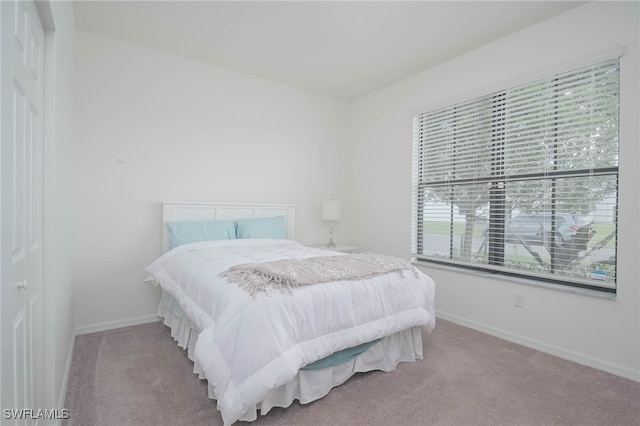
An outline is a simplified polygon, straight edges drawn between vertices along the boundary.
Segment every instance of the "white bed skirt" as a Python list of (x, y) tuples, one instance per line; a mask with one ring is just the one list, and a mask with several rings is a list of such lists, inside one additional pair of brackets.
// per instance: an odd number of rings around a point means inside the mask
[[(300, 370), (294, 379), (288, 383), (273, 390), (259, 403), (253, 408), (244, 413), (240, 420), (245, 421), (253, 421), (257, 419), (258, 409), (262, 415), (268, 413), (272, 407), (287, 407), (297, 400), (303, 404), (311, 402), (324, 397), (333, 388), (345, 382), (356, 373), (377, 370), (388, 372), (393, 371), (400, 362), (411, 362), (423, 359), (422, 335), (420, 327), (415, 327), (386, 337), (363, 353), (347, 362), (336, 366), (315, 370)], [(193, 350), (200, 332), (188, 318), (175, 299), (163, 291), (157, 313), (171, 330), (171, 335), (180, 347), (187, 350), (188, 358), (194, 362), (194, 372), (202, 379), (206, 379), (204, 373), (193, 356)], [(210, 384), (207, 390), (210, 398), (215, 399), (213, 388)]]

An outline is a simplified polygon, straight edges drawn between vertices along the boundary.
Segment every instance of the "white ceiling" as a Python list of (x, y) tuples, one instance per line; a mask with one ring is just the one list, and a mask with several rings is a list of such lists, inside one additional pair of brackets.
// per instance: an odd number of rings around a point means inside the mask
[(78, 28), (154, 48), (221, 67), (250, 74), (340, 99), (351, 100), (438, 64), (487, 43), (585, 3), (576, 1), (286, 1), (79, 1), (74, 4)]

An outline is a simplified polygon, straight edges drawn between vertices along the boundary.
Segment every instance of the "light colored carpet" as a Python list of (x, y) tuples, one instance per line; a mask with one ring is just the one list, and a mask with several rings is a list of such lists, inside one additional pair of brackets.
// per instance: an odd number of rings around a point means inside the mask
[[(304, 405), (295, 402), (288, 409), (275, 409), (255, 422), (254, 426), (273, 425), (368, 425), (506, 425), (578, 425), (627, 426), (640, 425), (640, 383), (567, 361), (444, 321), (440, 319), (433, 333), (424, 337), (425, 360), (412, 363), (403, 363), (392, 373), (374, 372), (359, 374), (318, 401)], [(193, 365), (184, 351), (177, 347), (165, 326), (159, 322), (80, 336), (76, 339), (66, 401), (71, 416), (64, 425), (115, 425), (124, 426), (223, 425), (214, 402), (207, 397), (206, 383), (192, 373)]]

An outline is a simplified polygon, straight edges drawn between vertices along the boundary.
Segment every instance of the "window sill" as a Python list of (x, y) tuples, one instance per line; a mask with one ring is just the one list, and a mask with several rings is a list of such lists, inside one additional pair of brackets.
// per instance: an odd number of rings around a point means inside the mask
[(420, 268), (429, 269), (431, 268), (451, 272), (479, 277), (492, 280), (525, 285), (580, 295), (615, 301), (617, 297), (616, 293), (595, 290), (584, 288), (569, 286), (520, 277), (508, 276), (490, 272), (463, 268), (424, 261), (412, 261), (413, 265)]

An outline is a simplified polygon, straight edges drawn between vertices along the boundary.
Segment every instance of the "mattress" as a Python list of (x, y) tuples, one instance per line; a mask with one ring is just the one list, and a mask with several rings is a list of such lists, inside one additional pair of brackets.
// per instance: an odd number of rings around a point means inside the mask
[[(172, 299), (164, 298), (161, 313), (182, 345), (188, 348), (197, 373), (208, 380), (211, 397), (216, 398), (225, 425), (240, 420), (254, 420), (258, 409), (264, 414), (272, 406), (287, 406), (295, 398), (304, 403), (320, 397), (356, 372), (374, 369), (393, 370), (398, 362), (422, 359), (421, 328), (430, 331), (435, 324), (434, 300), (435, 286), (431, 279), (419, 271), (386, 274), (359, 281), (339, 281), (268, 293), (262, 292), (253, 296), (220, 277), (220, 273), (235, 265), (285, 259), (335, 255), (341, 254), (307, 247), (289, 240), (229, 240), (194, 243), (178, 247), (162, 256), (146, 269), (152, 278)], [(382, 339), (356, 358), (337, 366), (311, 370), (300, 369), (336, 352), (372, 341)]]

